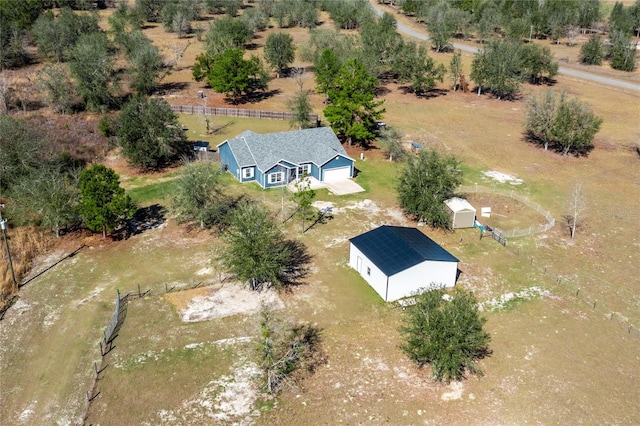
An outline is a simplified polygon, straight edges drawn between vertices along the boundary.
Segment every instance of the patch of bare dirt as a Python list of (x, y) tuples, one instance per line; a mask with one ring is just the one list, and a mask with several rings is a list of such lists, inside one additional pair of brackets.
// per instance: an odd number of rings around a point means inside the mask
[(216, 380), (211, 381), (197, 394), (182, 403), (178, 410), (162, 410), (156, 414), (160, 420), (160, 424), (179, 425), (200, 424), (219, 423), (239, 425), (251, 425), (261, 413), (253, 408), (256, 400), (260, 396), (256, 378), (261, 374), (257, 365), (253, 363), (245, 363), (236, 367), (232, 374), (223, 376)]
[[(227, 317), (239, 314), (249, 315), (258, 313), (263, 305), (269, 306), (272, 310), (279, 310), (284, 308), (284, 303), (275, 290), (269, 289), (257, 292), (249, 290), (237, 283), (232, 284), (226, 284), (201, 290), (197, 295), (188, 301), (186, 307), (180, 309), (180, 316), (183, 322), (195, 322)], [(166, 295), (167, 299), (173, 303), (172, 295)]]

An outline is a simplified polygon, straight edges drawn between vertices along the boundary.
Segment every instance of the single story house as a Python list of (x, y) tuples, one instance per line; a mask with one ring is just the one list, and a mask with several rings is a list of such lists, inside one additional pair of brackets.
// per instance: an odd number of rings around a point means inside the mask
[(466, 228), (471, 228), (474, 226), (476, 215), (476, 209), (465, 199), (457, 197), (453, 197), (445, 201), (446, 208), (449, 212), (453, 229)]
[(300, 130), (265, 134), (258, 134), (248, 130), (233, 139), (228, 139), (217, 146), (220, 158), (221, 166), (232, 174), (241, 182), (256, 182), (263, 188), (283, 186), (305, 174), (322, 182), (330, 182), (352, 178), (354, 171), (354, 160), (348, 156), (332, 129), (328, 127), (320, 127)]
[(356, 270), (385, 301), (389, 302), (413, 295), (422, 288), (447, 287), (454, 287), (457, 277), (459, 260), (416, 228), (383, 225), (377, 228), (350, 239), (350, 254), (349, 265)]

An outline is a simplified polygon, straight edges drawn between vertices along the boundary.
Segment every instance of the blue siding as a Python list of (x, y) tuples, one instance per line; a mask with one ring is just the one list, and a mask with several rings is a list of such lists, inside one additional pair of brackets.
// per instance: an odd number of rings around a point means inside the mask
[(311, 171), (310, 176), (318, 180), (319, 182), (320, 178), (320, 168), (316, 165), (312, 163), (311, 164)]
[(228, 171), (233, 175), (236, 179), (241, 180), (238, 170), (239, 170), (238, 164), (232, 152), (228, 143), (225, 142), (218, 147), (220, 159), (220, 164), (226, 166)]
[(335, 157), (331, 160), (326, 163), (322, 166), (322, 171), (326, 170), (350, 166), (350, 176), (353, 177), (353, 160), (342, 156), (337, 156), (337, 160)]
[[(256, 180), (257, 168), (258, 167), (252, 166), (251, 167), (247, 167), (241, 168), (240, 174), (241, 178), (241, 182), (251, 182)], [(244, 176), (245, 170), (249, 168), (253, 170), (253, 177), (247, 178)]]
[[(262, 186), (265, 188), (280, 187), (287, 183), (286, 181), (292, 171), (280, 165), (276, 165), (264, 173), (262, 177)], [(284, 172), (284, 181), (280, 183), (274, 183), (270, 184), (268, 181), (268, 176), (272, 173), (277, 172)]]
[(265, 188), (265, 184), (266, 180), (265, 174), (259, 169), (256, 166), (255, 176), (255, 180), (261, 187)]

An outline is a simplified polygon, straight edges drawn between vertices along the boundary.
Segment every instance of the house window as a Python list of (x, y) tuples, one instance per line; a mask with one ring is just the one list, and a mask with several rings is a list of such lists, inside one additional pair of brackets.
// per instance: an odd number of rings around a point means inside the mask
[(298, 172), (298, 176), (302, 176), (305, 172), (308, 175), (312, 174), (311, 173), (311, 164), (304, 164), (300, 166), (299, 165), (297, 172)]
[(248, 179), (253, 178), (254, 174), (254, 170), (253, 167), (248, 167), (250, 168), (244, 168), (243, 171), (243, 177), (244, 179)]
[(371, 271), (370, 267), (367, 267), (367, 275), (370, 275)]
[(284, 180), (284, 172), (276, 172), (268, 175), (268, 182), (269, 184), (282, 183)]

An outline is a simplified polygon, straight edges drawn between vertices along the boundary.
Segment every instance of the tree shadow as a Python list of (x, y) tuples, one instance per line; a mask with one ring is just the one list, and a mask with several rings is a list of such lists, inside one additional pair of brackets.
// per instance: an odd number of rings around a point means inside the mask
[(224, 124), (219, 126), (214, 125), (210, 131), (210, 135), (215, 135), (222, 132), (228, 128), (231, 127), (236, 124), (236, 120), (230, 120)]
[(377, 86), (374, 93), (376, 97), (382, 97), (391, 93), (391, 90), (389, 89), (385, 86)]
[(60, 263), (67, 259), (72, 258), (86, 246), (84, 243), (79, 248), (63, 257), (54, 263), (37, 274), (33, 276), (27, 280), (19, 284), (19, 288), (21, 288), (50, 270)]
[[(587, 146), (573, 147), (567, 152), (565, 154), (563, 146), (553, 141), (549, 142), (548, 150), (562, 155), (572, 155), (578, 158), (584, 157), (588, 157), (590, 153), (595, 147), (593, 143)], [(545, 141), (537, 137), (532, 133), (528, 131), (523, 132), (522, 141), (544, 148)]]
[(166, 211), (165, 207), (158, 204), (154, 204), (150, 206), (139, 208), (127, 225), (118, 229), (111, 234), (112, 239), (118, 241), (118, 240), (127, 239), (150, 229), (156, 228), (164, 224), (166, 219), (165, 216)]
[(328, 207), (318, 210), (316, 220), (308, 227), (304, 231), (305, 233), (319, 224), (327, 224), (329, 221), (334, 219), (332, 212), (332, 207)]
[(305, 244), (296, 240), (287, 240), (283, 242), (283, 250), (289, 251), (289, 256), (286, 260), (279, 277), (278, 277), (283, 289), (288, 291), (293, 287), (304, 284), (304, 279), (308, 276), (311, 271), (310, 265), (314, 257), (309, 252)]
[(526, 80), (526, 82), (534, 86), (543, 86), (553, 87), (557, 84), (557, 80), (555, 78), (551, 78), (547, 76), (542, 76), (538, 78), (533, 77)]
[(299, 336), (300, 342), (305, 348), (302, 358), (302, 368), (297, 370), (294, 375), (294, 380), (299, 383), (300, 380), (307, 378), (313, 374), (321, 366), (327, 364), (328, 358), (323, 348), (322, 341), (323, 343), (322, 335), (323, 329), (310, 325), (298, 325), (292, 330), (294, 336)]
[[(493, 91), (489, 88), (482, 88), (481, 91), (481, 95), (486, 95), (498, 100), (505, 101), (510, 101), (512, 102), (522, 100), (523, 96), (520, 90), (513, 93), (507, 94), (501, 96)], [(474, 86), (473, 90), (469, 90), (470, 93), (478, 94), (478, 86)]]
[(407, 95), (408, 94), (414, 94), (417, 98), (422, 99), (432, 99), (447, 95), (450, 91), (447, 89), (442, 89), (434, 88), (429, 90), (425, 92), (417, 92), (410, 86), (400, 86), (399, 88), (403, 94)]
[(188, 87), (188, 83), (184, 82), (169, 82), (158, 85), (155, 91), (155, 94), (160, 95), (166, 95), (171, 93), (174, 91), (178, 91), (186, 89)]
[(255, 92), (248, 93), (240, 98), (239, 103), (243, 104), (250, 103), (258, 103), (261, 101), (268, 99), (281, 93), (281, 90), (275, 88), (274, 90)]

